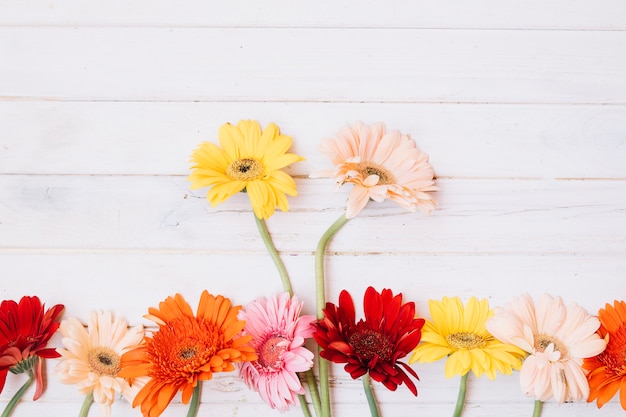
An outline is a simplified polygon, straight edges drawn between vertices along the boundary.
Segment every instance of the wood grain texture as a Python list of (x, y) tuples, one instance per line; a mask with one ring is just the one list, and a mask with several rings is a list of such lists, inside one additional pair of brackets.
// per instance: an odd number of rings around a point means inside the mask
[[(282, 132), (293, 137), (293, 150), (307, 159), (286, 169), (296, 179), (299, 195), (290, 199), (290, 212), (277, 212), (267, 224), (307, 314), (314, 313), (314, 250), (323, 231), (344, 212), (348, 187), (335, 191), (333, 181), (309, 176), (331, 165), (317, 149), (321, 141), (352, 122), (385, 122), (388, 128), (409, 133), (429, 156), (438, 178), (437, 209), (429, 216), (408, 212), (390, 203), (371, 204), (332, 239), (326, 255), (327, 299), (336, 302), (341, 289), (348, 289), (359, 302), (366, 287), (391, 288), (416, 304), (417, 314), (428, 319), (428, 300), (449, 296), (486, 298), (494, 308), (525, 292), (537, 297), (547, 292), (579, 304), (594, 314), (608, 302), (626, 298), (626, 3), (621, 0), (578, 1), (478, 0), (464, 4), (445, 0), (293, 3), (285, 0), (212, 2), (191, 0), (175, 3), (146, 1), (0, 0), (0, 299), (17, 299), (26, 294), (38, 294), (47, 305), (65, 304), (64, 317), (78, 317), (83, 323), (93, 309), (110, 309), (133, 324), (154, 325), (142, 315), (166, 297), (180, 292), (194, 306), (202, 289), (228, 296), (238, 305), (281, 291), (280, 281), (256, 228), (246, 195), (239, 194), (217, 207), (209, 207), (204, 190), (189, 191), (189, 154), (202, 141), (216, 142), (219, 125), (248, 118), (277, 123)], [(403, 386), (394, 393), (374, 385), (383, 417), (450, 416), (457, 393), (459, 378), (445, 379), (441, 363), (411, 365), (420, 375), (417, 399)], [(521, 394), (517, 373), (492, 380), (471, 376), (464, 417), (529, 416), (533, 400)], [(199, 416), (277, 416), (233, 374), (222, 374), (205, 384)], [(48, 385), (43, 397), (34, 403), (29, 390), (13, 417), (77, 415), (83, 399), (73, 386), (61, 385), (54, 376), (54, 359), (46, 362)], [(351, 380), (340, 366), (331, 367), (334, 416), (353, 417), (369, 414), (360, 382)], [(600, 410), (592, 403), (545, 404), (545, 417), (624, 415), (616, 397)], [(1, 409), (24, 379), (11, 374), (0, 397)], [(140, 412), (118, 398), (111, 416), (140, 416)], [(187, 410), (178, 395), (162, 417), (184, 416)], [(303, 415), (297, 407), (282, 415)], [(50, 344), (61, 346), (58, 333)]]

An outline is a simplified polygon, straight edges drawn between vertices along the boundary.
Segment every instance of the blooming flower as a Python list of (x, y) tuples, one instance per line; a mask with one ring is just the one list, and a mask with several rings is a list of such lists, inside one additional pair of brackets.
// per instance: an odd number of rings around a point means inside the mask
[(204, 142), (192, 153), (192, 173), (189, 177), (192, 189), (210, 186), (207, 196), (208, 201), (214, 206), (223, 202), (236, 193), (244, 191), (248, 194), (255, 215), (260, 219), (267, 220), (274, 212), (276, 207), (283, 211), (288, 211), (288, 202), (285, 195), (297, 196), (295, 181), (280, 169), (305, 158), (291, 153), (286, 153), (292, 143), (291, 137), (280, 134), (278, 126), (271, 122), (263, 132), (258, 122), (253, 120), (240, 120), (236, 126), (227, 123), (219, 128), (218, 137), (221, 148), (212, 143)]
[(316, 318), (312, 315), (300, 316), (302, 304), (295, 295), (292, 299), (287, 291), (271, 298), (259, 298), (250, 303), (240, 312), (239, 317), (246, 321), (243, 334), (253, 336), (252, 344), (258, 356), (257, 360), (242, 363), (239, 372), (248, 387), (258, 392), (264, 401), (273, 408), (284, 411), (298, 402), (297, 396), (305, 393), (297, 373), (309, 370), (313, 364), (313, 353), (304, 347), (305, 338), (311, 337), (314, 330), (312, 324)]
[(90, 313), (87, 330), (76, 317), (62, 321), (59, 330), (63, 336), (62, 343), (66, 349), (60, 351), (62, 359), (58, 363), (55, 368), (56, 375), (63, 384), (76, 384), (80, 392), (86, 395), (92, 393), (94, 401), (98, 403), (101, 415), (105, 417), (110, 416), (110, 409), (116, 394), (120, 393), (131, 403), (139, 388), (145, 384), (146, 377), (133, 381), (132, 388), (129, 381), (119, 376), (121, 355), (139, 344), (144, 336), (143, 326), (139, 325), (129, 329), (126, 321), (119, 318), (114, 318), (111, 312), (98, 311)]
[(496, 371), (505, 374), (511, 374), (514, 369), (519, 369), (524, 352), (517, 347), (500, 341), (487, 331), (485, 324), (493, 312), (489, 307), (486, 299), (479, 300), (474, 297), (470, 298), (464, 307), (459, 297), (444, 297), (441, 301), (429, 300), (429, 309), (433, 321), (427, 321), (422, 332), (422, 341), (410, 358), (409, 363), (420, 362), (434, 362), (447, 357), (445, 365), (445, 375), (449, 378), (456, 374), (463, 376), (471, 370), (478, 378), (484, 373), (491, 379), (495, 379)]
[(626, 410), (626, 302), (615, 300), (613, 306), (607, 303), (604, 309), (600, 309), (598, 314), (601, 325), (598, 331), (599, 336), (608, 342), (605, 350), (597, 355), (584, 359), (583, 368), (589, 372), (587, 376), (590, 387), (590, 391), (587, 401), (591, 402), (597, 399), (597, 405), (599, 409), (615, 395), (619, 389), (620, 393), (620, 403), (623, 409)]
[(180, 294), (167, 298), (159, 304), (159, 308), (149, 308), (149, 314), (144, 316), (158, 324), (158, 331), (144, 338), (144, 343), (139, 347), (123, 354), (121, 358), (121, 369), (118, 375), (124, 378), (151, 377), (135, 397), (133, 407), (141, 405), (142, 414), (147, 417), (157, 417), (163, 412), (178, 391), (182, 391), (182, 403), (187, 404), (200, 381), (210, 380), (215, 372), (234, 371), (234, 362), (257, 360), (254, 350), (248, 343), (253, 336), (238, 336), (243, 329), (245, 322), (236, 318), (242, 306), (231, 306), (230, 300), (220, 295), (215, 296), (204, 290), (201, 296), (195, 317), (189, 305)]
[(345, 363), (344, 368), (354, 380), (368, 373), (373, 380), (380, 382), (390, 390), (394, 391), (404, 382), (413, 394), (417, 395), (416, 386), (407, 373), (418, 379), (416, 372), (411, 367), (398, 360), (404, 357), (419, 343), (424, 320), (420, 318), (415, 318), (415, 307), (413, 302), (402, 303), (402, 294), (393, 295), (391, 290), (384, 288), (380, 294), (372, 287), (368, 287), (364, 296), (364, 310), (365, 320), (361, 319), (356, 323), (354, 302), (351, 296), (345, 289), (340, 293), (338, 306), (327, 302), (323, 318), (317, 322), (314, 337), (321, 349), (320, 356), (334, 363)]
[(428, 155), (417, 148), (415, 142), (407, 135), (395, 130), (388, 131), (383, 123), (368, 125), (359, 122), (350, 127), (345, 127), (338, 132), (335, 138), (323, 141), (320, 150), (330, 158), (335, 167), (334, 172), (321, 172), (315, 176), (334, 177), (338, 185), (349, 183), (354, 185), (347, 199), (347, 218), (353, 218), (364, 208), (370, 199), (379, 202), (389, 199), (411, 211), (419, 210), (427, 214), (434, 208), (435, 202), (433, 196), (427, 192), (436, 190), (433, 170), (428, 161)]
[(63, 309), (64, 305), (58, 304), (47, 310), (37, 296), (25, 296), (20, 299), (19, 304), (12, 300), (7, 300), (0, 302), (0, 393), (4, 387), (8, 371), (16, 374), (26, 372), (33, 372), (36, 380), (36, 389), (33, 400), (37, 400), (41, 395), (43, 391), (42, 360), (39, 358), (56, 358), (61, 355), (53, 348), (46, 348), (47, 343), (59, 327), (60, 323), (55, 321)]
[(574, 302), (566, 307), (561, 298), (545, 294), (540, 299), (536, 306), (530, 295), (524, 294), (505, 306), (497, 309), (495, 314), (487, 323), (488, 330), (503, 341), (517, 346), (529, 354), (523, 363), (520, 373), (520, 383), (525, 394), (543, 402), (553, 398), (559, 403), (587, 398), (589, 391), (589, 386), (582, 366), (583, 358), (594, 356), (603, 351), (606, 343), (596, 332), (600, 325), (600, 321)]

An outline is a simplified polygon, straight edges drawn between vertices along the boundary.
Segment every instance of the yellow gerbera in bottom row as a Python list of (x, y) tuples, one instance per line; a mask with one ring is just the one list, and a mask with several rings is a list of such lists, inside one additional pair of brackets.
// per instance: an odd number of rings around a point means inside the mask
[(519, 370), (526, 353), (514, 345), (503, 343), (488, 332), (485, 326), (487, 319), (493, 315), (493, 311), (489, 307), (486, 299), (479, 300), (474, 297), (470, 298), (465, 308), (458, 297), (449, 298), (445, 296), (441, 301), (429, 300), (429, 309), (432, 320), (426, 322), (422, 330), (421, 342), (416, 348), (408, 363), (418, 362), (423, 363), (435, 362), (447, 357), (445, 365), (445, 375), (449, 378), (455, 375), (466, 375), (470, 370), (479, 378), (484, 372), (491, 380), (495, 379), (496, 371), (505, 374), (512, 374), (512, 370)]

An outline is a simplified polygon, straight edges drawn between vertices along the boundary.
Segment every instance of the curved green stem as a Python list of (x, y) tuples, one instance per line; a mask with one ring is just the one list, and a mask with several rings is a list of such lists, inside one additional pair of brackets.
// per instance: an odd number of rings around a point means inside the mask
[(304, 395), (298, 395), (298, 397), (300, 404), (304, 417), (312, 417), (310, 411), (308, 407), (308, 404)]
[[(317, 319), (324, 319), (323, 309), (325, 308), (325, 290), (324, 267), (324, 260), (326, 247), (333, 236), (347, 223), (348, 219), (344, 213), (340, 218), (335, 221), (321, 237), (316, 249), (315, 258), (316, 294), (316, 301)], [(318, 361), (320, 384), (320, 399), (322, 407), (322, 417), (330, 417), (330, 399), (329, 376), (329, 365), (327, 361), (319, 355), (320, 349), (318, 345)]]
[(454, 412), (453, 417), (460, 417), (462, 414), (465, 402), (466, 395), (467, 381), (469, 372), (468, 372), (461, 377), (458, 396), (457, 401)]
[(197, 384), (194, 389), (191, 400), (189, 409), (187, 415), (187, 417), (196, 417), (197, 415), (200, 401), (202, 381), (197, 380)]
[[(320, 396), (318, 386), (316, 381), (315, 376), (312, 370), (309, 370), (304, 373), (307, 383), (311, 397), (315, 412), (316, 416), (321, 417), (322, 414)], [(302, 395), (298, 397), (303, 397)], [(308, 413), (308, 406), (307, 411)]]
[(293, 297), (293, 292), (288, 274), (285, 266), (281, 259), (268, 231), (267, 226), (264, 220), (259, 218), (255, 215), (254, 215), (257, 227), (264, 243), (278, 271), (281, 278), (284, 291), (288, 292)]
[(11, 416), (17, 404), (28, 389), (31, 385), (34, 379), (34, 374), (31, 368), (28, 372), (28, 378), (27, 380), (14, 395), (8, 403), (6, 407), (0, 417), (7, 417)]
[(535, 400), (534, 404), (533, 417), (540, 417), (542, 412), (543, 404), (543, 402), (539, 400)]
[(371, 416), (374, 417), (379, 417), (379, 413), (378, 408), (372, 389), (371, 384), (371, 380), (368, 372), (362, 378), (363, 385), (365, 393), (367, 398)]
[(93, 392), (92, 390), (85, 398), (79, 413), (79, 417), (86, 417), (93, 402)]

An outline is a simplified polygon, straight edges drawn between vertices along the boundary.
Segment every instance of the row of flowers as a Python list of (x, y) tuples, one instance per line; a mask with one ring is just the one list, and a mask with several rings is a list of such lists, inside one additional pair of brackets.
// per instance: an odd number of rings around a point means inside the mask
[[(595, 400), (600, 408), (619, 391), (622, 407), (626, 410), (626, 304), (616, 301), (593, 316), (576, 304), (565, 305), (560, 298), (547, 295), (535, 303), (527, 294), (514, 299), (511, 304), (491, 310), (485, 300), (470, 298), (465, 306), (458, 297), (429, 301), (430, 319), (416, 317), (415, 302), (404, 302), (401, 294), (369, 287), (364, 291), (364, 318), (357, 320), (353, 297), (343, 290), (336, 304), (326, 301), (324, 259), (327, 246), (335, 234), (370, 203), (389, 200), (413, 212), (430, 213), (434, 208), (435, 177), (427, 156), (409, 136), (380, 124), (367, 125), (360, 123), (339, 130), (335, 138), (325, 140), (319, 149), (331, 159), (334, 169), (315, 173), (311, 176), (333, 178), (337, 186), (351, 184), (345, 211), (321, 236), (315, 252), (315, 315), (302, 315), (302, 303), (293, 292), (289, 275), (273, 242), (266, 223), (276, 210), (289, 211), (288, 196), (297, 196), (295, 180), (282, 169), (305, 158), (288, 152), (293, 140), (271, 123), (263, 131), (257, 121), (243, 119), (236, 126), (226, 123), (218, 130), (219, 145), (205, 141), (192, 152), (191, 189), (209, 187), (206, 198), (213, 207), (240, 192), (247, 193), (259, 233), (279, 274), (285, 292), (271, 297), (260, 297), (244, 307), (232, 305), (229, 298), (203, 291), (195, 312), (179, 293), (148, 309), (146, 318), (154, 322), (158, 329), (147, 333), (142, 326), (131, 327), (111, 312), (93, 312), (85, 327), (76, 317), (58, 322), (63, 306), (58, 305), (46, 310), (37, 297), (24, 297), (20, 302), (4, 301), (0, 306), (0, 392), (9, 373), (28, 373), (28, 380), (9, 402), (0, 417), (9, 417), (32, 382), (36, 381), (35, 400), (42, 395), (42, 361), (46, 358), (60, 358), (54, 372), (62, 383), (75, 384), (86, 397), (79, 414), (86, 417), (93, 402), (98, 403), (102, 416), (109, 416), (114, 399), (120, 393), (147, 417), (159, 417), (178, 393), (189, 407), (187, 417), (196, 417), (200, 402), (202, 382), (211, 379), (214, 373), (236, 371), (248, 387), (257, 392), (271, 408), (283, 411), (299, 404), (305, 417), (311, 416), (310, 405), (318, 417), (331, 417), (329, 362), (340, 363), (353, 379), (361, 378), (372, 416), (379, 417), (379, 409), (372, 388), (372, 380), (393, 391), (403, 384), (416, 397), (418, 376), (411, 364), (446, 360), (445, 376), (462, 375), (455, 416), (462, 414), (469, 371), (495, 379), (496, 373), (509, 374), (519, 369), (523, 393), (535, 398), (534, 416), (540, 415), (543, 401)], [(62, 334), (63, 348), (47, 348), (48, 341), (57, 330)], [(313, 337), (315, 344), (313, 351), (306, 348), (305, 341)]]
[[(255, 299), (244, 308), (232, 305), (228, 297), (202, 292), (196, 312), (180, 294), (164, 299), (157, 308), (149, 308), (147, 316), (158, 328), (148, 336), (142, 326), (129, 327), (126, 321), (109, 312), (97, 311), (90, 314), (86, 327), (75, 317), (58, 321), (64, 307), (60, 304), (46, 310), (37, 296), (24, 296), (20, 301), (6, 300), (0, 304), (0, 391), (4, 386), (8, 373), (28, 373), (28, 380), (7, 405), (2, 416), (9, 416), (32, 382), (36, 381), (34, 401), (43, 393), (43, 359), (59, 358), (53, 372), (61, 383), (75, 385), (86, 398), (79, 415), (86, 416), (92, 403), (98, 403), (101, 416), (110, 416), (112, 403), (120, 394), (145, 416), (154, 417), (161, 415), (177, 393), (182, 392), (182, 403), (192, 402), (188, 416), (197, 414), (202, 382), (211, 379), (214, 373), (237, 371), (240, 378), (272, 408), (283, 411), (299, 403), (298, 397), (305, 393), (306, 380), (298, 375), (312, 369), (315, 354), (305, 347), (305, 339), (313, 337), (321, 349), (321, 357), (341, 365), (353, 379), (362, 378), (369, 400), (374, 401), (370, 379), (393, 391), (403, 384), (417, 397), (417, 371), (401, 360), (409, 355), (408, 364), (445, 360), (445, 377), (461, 376), (460, 396), (453, 415), (462, 415), (468, 373), (495, 379), (496, 373), (509, 374), (518, 369), (522, 393), (535, 399), (534, 415), (539, 415), (543, 402), (595, 401), (600, 408), (619, 392), (622, 408), (626, 409), (626, 301), (605, 305), (595, 317), (575, 303), (565, 305), (560, 297), (546, 294), (536, 302), (527, 294), (516, 297), (508, 304), (491, 310), (486, 299), (470, 298), (464, 306), (459, 296), (428, 301), (431, 320), (416, 317), (414, 302), (407, 302), (387, 288), (379, 292), (368, 286), (363, 297), (364, 318), (357, 320), (352, 296), (345, 290), (341, 292), (338, 304), (327, 303), (321, 320), (302, 314), (302, 301), (286, 293)], [(57, 330), (62, 334), (62, 348), (47, 347), (48, 343)]]

